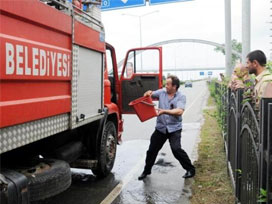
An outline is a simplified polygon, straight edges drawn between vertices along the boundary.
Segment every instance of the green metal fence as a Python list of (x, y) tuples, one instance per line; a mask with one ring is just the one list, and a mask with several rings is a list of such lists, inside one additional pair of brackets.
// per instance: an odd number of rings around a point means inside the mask
[(226, 87), (226, 85), (215, 82), (214, 87), (215, 96), (217, 100), (219, 121), (222, 128), (222, 134), (224, 138), (229, 173), (235, 191), (237, 202), (243, 204), (272, 203), (272, 98), (265, 98), (261, 99), (261, 106), (260, 111), (256, 111), (256, 109), (250, 101), (244, 100), (243, 95), (243, 90), (239, 89), (235, 91), (232, 91)]

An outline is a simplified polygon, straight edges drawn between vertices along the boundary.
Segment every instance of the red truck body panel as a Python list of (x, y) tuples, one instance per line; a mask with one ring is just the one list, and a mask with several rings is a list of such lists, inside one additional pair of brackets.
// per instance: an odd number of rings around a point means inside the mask
[[(69, 16), (36, 0), (21, 1), (15, 0), (10, 0), (0, 4), (0, 84), (0, 128), (23, 123), (64, 113), (71, 112), (71, 92), (72, 60), (71, 52), (72, 46), (72, 18)], [(104, 53), (105, 47), (105, 43), (99, 41), (99, 32), (96, 31), (79, 22), (75, 22), (75, 42), (79, 45), (99, 51)]]
[(84, 47), (99, 51), (105, 51), (105, 43), (102, 43), (100, 40), (100, 35), (98, 31), (93, 30), (79, 22), (75, 22), (75, 43)]

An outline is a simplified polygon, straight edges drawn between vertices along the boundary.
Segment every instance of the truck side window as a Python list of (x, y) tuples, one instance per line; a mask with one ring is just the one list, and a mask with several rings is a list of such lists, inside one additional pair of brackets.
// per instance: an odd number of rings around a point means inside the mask
[(134, 70), (133, 62), (127, 62), (126, 64), (125, 77), (127, 78), (131, 78), (133, 76)]
[(111, 84), (111, 101), (115, 103), (117, 102), (115, 86), (115, 78), (113, 66), (112, 54), (110, 49), (106, 49), (106, 60), (108, 72), (108, 79), (110, 80)]
[(125, 78), (129, 78), (132, 77), (128, 74), (132, 74), (134, 73), (138, 74), (143, 73), (159, 73), (159, 61), (160, 63), (159, 56), (159, 51), (157, 50), (135, 50), (137, 51), (132, 51), (129, 53), (126, 65), (124, 76)]
[(108, 72), (109, 76), (112, 76), (112, 78), (114, 74), (113, 69), (113, 64), (112, 60), (111, 51), (107, 49), (106, 52), (106, 60)]

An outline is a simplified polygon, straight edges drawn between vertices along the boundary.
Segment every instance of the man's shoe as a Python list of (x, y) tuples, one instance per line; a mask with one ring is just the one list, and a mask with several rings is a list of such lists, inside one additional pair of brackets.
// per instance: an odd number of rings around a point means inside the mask
[(138, 180), (142, 180), (146, 178), (148, 174), (149, 176), (150, 174), (151, 173), (147, 173), (143, 172), (138, 178)]
[(183, 178), (187, 179), (185, 178), (191, 178), (195, 176), (195, 169), (193, 169), (188, 171), (184, 174)]

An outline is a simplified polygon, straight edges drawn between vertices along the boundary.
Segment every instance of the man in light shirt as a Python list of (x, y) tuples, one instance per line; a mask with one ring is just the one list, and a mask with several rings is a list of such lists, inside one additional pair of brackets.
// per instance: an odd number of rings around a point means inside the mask
[(267, 62), (265, 54), (260, 50), (256, 50), (251, 52), (247, 55), (247, 69), (249, 70), (249, 74), (254, 74), (256, 75), (255, 84), (253, 92), (253, 96), (256, 104), (256, 107), (259, 107), (261, 97), (268, 97), (265, 90), (266, 90), (268, 85), (269, 85), (269, 87), (272, 82), (272, 75), (268, 69), (266, 69), (266, 64)]
[(167, 76), (165, 89), (161, 89), (154, 91), (148, 90), (143, 96), (150, 96), (155, 99), (159, 99), (159, 105), (157, 121), (155, 130), (152, 135), (150, 141), (150, 145), (146, 155), (146, 161), (143, 173), (138, 177), (139, 181), (145, 179), (151, 172), (152, 167), (160, 150), (163, 146), (167, 139), (169, 140), (170, 146), (174, 156), (180, 163), (182, 167), (187, 171), (183, 177), (184, 178), (192, 178), (195, 174), (195, 168), (186, 152), (181, 148), (182, 117), (183, 112), (184, 113), (186, 102), (186, 98), (184, 94), (178, 91), (180, 84), (179, 79), (175, 76)]

